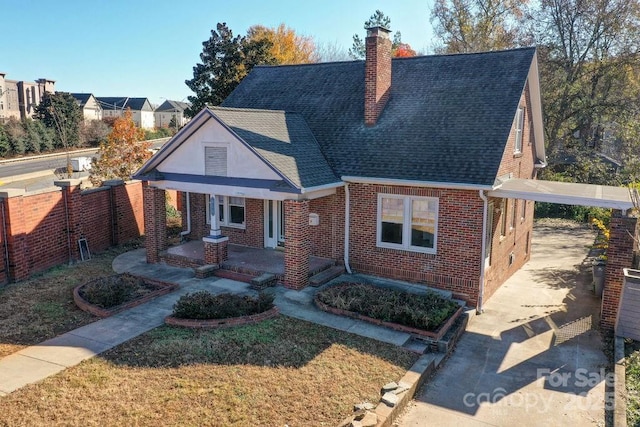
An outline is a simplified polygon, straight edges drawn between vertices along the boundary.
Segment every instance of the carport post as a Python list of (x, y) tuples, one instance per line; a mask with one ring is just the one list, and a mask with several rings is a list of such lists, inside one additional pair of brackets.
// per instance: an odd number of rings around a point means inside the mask
[(624, 214), (619, 210), (614, 210), (611, 217), (609, 246), (607, 250), (607, 263), (605, 271), (605, 285), (602, 298), (601, 317), (601, 325), (603, 329), (610, 330), (614, 328), (616, 320), (624, 278), (624, 274), (623, 269), (632, 267), (634, 246), (636, 233), (638, 225), (638, 219)]

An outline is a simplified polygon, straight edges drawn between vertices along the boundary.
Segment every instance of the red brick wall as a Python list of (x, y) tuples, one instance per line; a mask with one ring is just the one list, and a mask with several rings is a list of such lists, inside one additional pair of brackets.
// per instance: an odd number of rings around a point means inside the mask
[(191, 220), (191, 233), (189, 234), (189, 238), (195, 240), (200, 239), (205, 236), (209, 235), (210, 227), (206, 223), (206, 195), (198, 193), (189, 193), (190, 212)]
[(124, 243), (134, 238), (144, 234), (144, 212), (142, 192), (142, 182), (129, 182), (122, 185), (112, 187), (113, 196), (113, 200), (115, 204), (116, 230), (117, 228), (116, 244)]
[(99, 252), (111, 246), (113, 238), (112, 221), (112, 210), (110, 200), (109, 187), (100, 187), (102, 188), (87, 190), (82, 192), (82, 202), (84, 214), (82, 216), (82, 228), (84, 236), (87, 240), (91, 252)]
[(30, 273), (41, 271), (50, 267), (67, 262), (69, 258), (69, 244), (77, 244), (77, 242), (69, 242), (66, 234), (67, 223), (63, 198), (60, 190), (56, 189), (53, 191), (24, 197), (23, 218), (26, 234), (27, 256), (28, 269)]
[(633, 257), (634, 239), (638, 226), (638, 219), (631, 217), (622, 217), (620, 211), (614, 210), (610, 224), (610, 235), (609, 246), (607, 252), (607, 261), (605, 273), (605, 284), (602, 301), (601, 320), (601, 325), (604, 329), (611, 330), (615, 325), (617, 316), (624, 278), (623, 268), (632, 268)]
[[(112, 244), (114, 235), (121, 244), (143, 233), (142, 212), (141, 182), (133, 182), (125, 185), (119, 185), (109, 188), (80, 192), (76, 185), (69, 185), (29, 194), (14, 195), (10, 194), (2, 202), (5, 209), (4, 222), (0, 221), (0, 233), (4, 227), (7, 234), (7, 249), (9, 253), (8, 278), (3, 272), (0, 279), (23, 280), (33, 274), (54, 266), (79, 259), (78, 239), (82, 237), (86, 238), (91, 252), (98, 252)], [(112, 229), (111, 213), (114, 209), (120, 219), (116, 229)]]
[(343, 261), (344, 235), (344, 191), (342, 190), (341, 195), (335, 194), (316, 199), (310, 201), (309, 208), (309, 212), (318, 214), (319, 218), (319, 226), (309, 226), (309, 232), (311, 247), (311, 255), (332, 259), (338, 261)]
[(6, 211), (4, 201), (0, 199), (0, 258), (0, 284), (4, 284), (8, 282), (7, 266), (5, 253), (5, 248), (7, 243), (5, 237), (7, 233), (3, 219)]
[(229, 237), (229, 243), (259, 248), (264, 248), (264, 200), (254, 199), (245, 199), (245, 229), (241, 229), (232, 227), (221, 227), (222, 235)]
[[(485, 286), (484, 301), (486, 302), (501, 285), (530, 259), (530, 248), (533, 225), (534, 202), (522, 200), (506, 199), (506, 213), (501, 210), (501, 199), (488, 198), (494, 203), (494, 220), (492, 226), (491, 259), (490, 264), (485, 271)], [(515, 227), (511, 228), (511, 208), (515, 203), (516, 217)], [(505, 236), (501, 236), (501, 222), (504, 214), (507, 222)], [(523, 203), (526, 203), (525, 219), (521, 216)], [(511, 254), (515, 255), (512, 261)]]
[[(485, 285), (484, 302), (516, 271), (530, 259), (530, 245), (533, 232), (534, 202), (530, 201), (511, 199), (506, 200), (505, 211), (498, 210), (501, 206), (501, 199), (491, 199), (494, 203), (494, 216), (492, 240), (491, 265), (485, 270)], [(530, 95), (528, 83), (518, 105), (524, 108), (524, 119), (522, 141), (522, 152), (514, 155), (515, 139), (515, 122), (512, 127), (499, 169), (498, 176), (509, 174), (514, 178), (534, 179), (536, 174), (534, 166), (535, 160), (535, 141), (533, 132)], [(505, 236), (501, 236), (501, 222), (504, 214), (506, 218), (507, 224)], [(511, 214), (513, 205), (516, 210), (516, 221), (512, 228)], [(525, 214), (523, 219), (522, 214), (522, 204), (526, 204)], [(515, 255), (512, 262), (511, 254)]]
[(519, 178), (530, 179), (535, 177), (534, 161), (535, 157), (535, 140), (533, 132), (530, 96), (528, 83), (520, 100), (519, 106), (524, 108), (524, 119), (522, 141), (522, 152), (519, 154), (514, 154), (515, 142), (515, 120), (513, 125), (506, 145), (498, 172), (498, 176), (502, 176), (511, 173), (514, 178)]
[[(452, 291), (469, 302), (475, 304), (478, 294), (480, 271), (483, 205), (477, 191), (390, 186), (363, 184), (350, 184), (351, 213), (350, 244), (350, 265), (355, 271), (396, 279), (425, 283), (432, 286)], [(426, 254), (394, 249), (376, 247), (377, 207), (379, 193), (408, 195), (430, 197), (438, 197), (439, 204), (436, 254)]]

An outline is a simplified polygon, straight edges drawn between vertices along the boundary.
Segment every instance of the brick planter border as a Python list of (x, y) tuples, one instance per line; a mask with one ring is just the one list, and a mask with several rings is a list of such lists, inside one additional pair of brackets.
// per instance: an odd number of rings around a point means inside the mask
[(440, 341), (463, 311), (464, 307), (460, 306), (447, 320), (446, 322), (439, 327), (437, 331), (432, 332), (394, 323), (372, 318), (358, 313), (332, 307), (320, 301), (316, 295), (314, 298), (314, 302), (318, 308), (324, 311), (341, 316), (345, 316), (382, 326), (395, 330), (429, 338), (435, 341)]
[(75, 303), (80, 309), (84, 311), (102, 318), (108, 317), (128, 309), (132, 308), (150, 301), (160, 296), (165, 295), (178, 289), (179, 284), (161, 281), (144, 277), (136, 276), (141, 278), (147, 284), (158, 289), (149, 293), (143, 297), (125, 303), (108, 309), (102, 308), (87, 301), (80, 295), (79, 291), (82, 287), (91, 282), (84, 283), (75, 287), (73, 291), (73, 298)]
[(222, 319), (188, 319), (178, 318), (171, 316), (167, 316), (164, 321), (166, 325), (197, 329), (215, 329), (239, 326), (252, 324), (276, 317), (279, 313), (278, 307), (274, 306), (272, 308), (261, 313), (251, 315)]

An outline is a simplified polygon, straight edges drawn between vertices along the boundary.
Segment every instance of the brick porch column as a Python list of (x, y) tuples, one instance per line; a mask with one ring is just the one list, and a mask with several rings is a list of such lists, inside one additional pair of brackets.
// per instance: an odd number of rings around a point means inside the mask
[(7, 275), (11, 280), (16, 281), (27, 279), (29, 276), (28, 253), (25, 216), (25, 207), (24, 197), (25, 191), (22, 189), (8, 189), (0, 193), (0, 198), (4, 204), (5, 228), (7, 236), (8, 264), (6, 267), (9, 273)]
[(637, 218), (629, 217), (623, 217), (622, 212), (618, 210), (613, 210), (610, 226), (610, 235), (609, 246), (607, 250), (607, 262), (605, 272), (605, 283), (602, 300), (601, 315), (601, 325), (603, 329), (612, 330), (615, 325), (624, 276), (623, 268), (632, 268), (634, 243), (634, 238), (638, 223)]
[(285, 287), (298, 290), (305, 288), (308, 284), (310, 249), (309, 210), (309, 200), (298, 201), (292, 200), (284, 200), (285, 220), (285, 243), (284, 266), (285, 273), (284, 282)]
[(70, 239), (71, 255), (69, 262), (76, 261), (81, 258), (77, 241), (83, 237), (82, 222), (82, 198), (80, 188), (81, 180), (77, 179), (65, 179), (54, 181), (54, 185), (60, 187), (63, 194), (63, 199), (66, 205), (66, 213), (69, 226), (68, 237)]
[(145, 246), (147, 254), (147, 263), (159, 263), (159, 253), (167, 248), (166, 226), (165, 191), (151, 186), (147, 186), (143, 188), (144, 212), (145, 236)]
[(218, 238), (207, 236), (202, 239), (204, 243), (204, 258), (205, 264), (218, 264), (226, 260), (228, 256), (228, 251), (227, 247), (228, 243), (228, 237), (223, 236)]

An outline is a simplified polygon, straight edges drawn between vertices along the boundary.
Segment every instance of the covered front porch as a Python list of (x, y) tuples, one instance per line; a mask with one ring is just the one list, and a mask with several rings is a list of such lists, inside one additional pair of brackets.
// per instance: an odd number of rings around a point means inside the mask
[[(220, 270), (219, 275), (240, 280), (249, 280), (264, 273), (270, 273), (276, 276), (277, 282), (284, 283), (285, 271), (285, 254), (282, 250), (267, 248), (263, 249), (234, 244), (227, 244), (227, 258), (219, 264)], [(161, 259), (170, 264), (188, 266), (195, 268), (206, 264), (205, 259), (205, 243), (201, 240), (196, 240), (170, 247), (160, 254)], [(309, 256), (309, 272), (307, 276), (311, 277), (335, 266), (334, 260), (315, 256)]]

